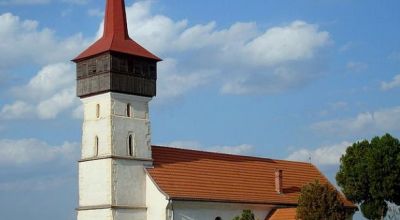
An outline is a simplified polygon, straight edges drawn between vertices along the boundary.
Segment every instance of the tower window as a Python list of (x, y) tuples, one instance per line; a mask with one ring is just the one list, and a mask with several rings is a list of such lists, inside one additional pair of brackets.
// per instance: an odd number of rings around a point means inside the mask
[(95, 157), (97, 157), (99, 152), (99, 139), (97, 135), (95, 138), (94, 154)]
[(131, 105), (129, 104), (127, 104), (126, 109), (126, 113), (127, 117), (131, 117)]
[(130, 134), (128, 138), (128, 155), (130, 156), (134, 156), (134, 139), (132, 134)]
[(99, 118), (100, 116), (100, 106), (98, 103), (96, 106), (96, 117)]

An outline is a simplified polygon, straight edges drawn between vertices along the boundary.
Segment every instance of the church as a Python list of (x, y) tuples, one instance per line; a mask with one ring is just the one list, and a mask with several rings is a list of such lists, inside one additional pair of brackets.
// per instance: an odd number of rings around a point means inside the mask
[[(77, 95), (83, 103), (84, 111), (81, 158), (79, 162), (79, 204), (77, 211), (77, 220), (230, 220), (241, 214), (242, 210), (251, 210), (259, 220), (295, 219), (297, 200), (302, 186), (315, 180), (330, 184), (326, 177), (312, 164), (306, 163), (208, 152), (151, 145), (151, 130), (149, 114), (149, 101), (156, 96), (157, 64), (161, 59), (141, 46), (129, 37), (128, 32), (124, 0), (107, 0), (105, 14), (103, 36), (73, 60), (77, 67)], [(354, 204), (341, 197), (347, 208), (354, 208)]]

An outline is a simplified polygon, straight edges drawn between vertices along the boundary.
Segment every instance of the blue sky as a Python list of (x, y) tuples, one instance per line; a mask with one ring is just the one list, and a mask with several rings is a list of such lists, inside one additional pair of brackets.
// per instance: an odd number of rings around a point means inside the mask
[[(136, 1), (126, 0), (130, 36), (165, 60), (159, 64), (158, 95), (151, 104), (152, 142), (156, 144), (274, 158), (307, 161), (309, 157), (332, 181), (337, 170), (340, 156), (351, 143), (388, 132), (400, 138), (400, 40), (398, 1), (335, 1), (331, 0), (275, 1), (256, 0), (250, 1), (177, 1)], [(0, 158), (0, 208), (3, 219), (51, 219), (74, 220), (77, 194), (76, 163), (79, 153), (82, 119), (79, 99), (75, 98), (75, 69), (70, 60), (97, 38), (101, 32), (103, 1), (87, 0), (0, 0)]]

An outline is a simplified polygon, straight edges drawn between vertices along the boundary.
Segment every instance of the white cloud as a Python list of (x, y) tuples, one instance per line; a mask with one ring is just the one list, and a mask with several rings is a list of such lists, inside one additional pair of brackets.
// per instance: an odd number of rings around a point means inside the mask
[(16, 101), (12, 104), (6, 104), (1, 110), (1, 118), (6, 119), (14, 119), (29, 118), (31, 113), (32, 113), (34, 107), (27, 103), (23, 101)]
[(0, 54), (0, 70), (5, 69), (11, 70), (14, 67), (21, 66), (21, 60), (24, 65), (35, 64), (43, 64), (44, 66), (27, 84), (15, 87), (11, 89), (11, 93), (16, 99), (13, 103), (5, 104), (1, 109), (2, 114), (0, 118), (7, 119), (32, 118), (49, 119), (53, 119), (61, 112), (70, 108), (74, 108), (78, 105), (75, 96), (75, 67), (70, 63), (60, 63), (56, 61), (68, 61), (80, 51), (86, 43), (79, 34), (63, 40), (57, 39), (52, 30), (46, 28), (40, 29), (38, 21), (28, 20), (21, 20), (20, 18), (9, 13), (0, 15), (0, 39), (2, 39), (0, 46), (0, 51), (7, 51), (7, 53)]
[[(206, 85), (212, 82), (221, 85), (221, 92), (231, 94), (274, 93), (302, 86), (320, 74), (324, 62), (321, 62), (321, 51), (329, 45), (331, 40), (328, 32), (319, 30), (318, 26), (302, 21), (294, 21), (285, 25), (275, 26), (268, 29), (260, 29), (255, 22), (246, 23), (238, 22), (227, 28), (219, 28), (214, 20), (206, 24), (197, 24), (190, 26), (187, 20), (176, 21), (164, 15), (152, 13), (152, 1), (139, 1), (127, 7), (127, 15), (129, 28), (132, 38), (147, 48), (165, 59), (165, 66), (173, 66), (175, 72), (183, 73), (171, 76), (161, 68), (159, 72), (160, 76), (159, 84), (160, 88), (170, 88), (171, 91), (160, 90), (159, 95), (165, 92), (165, 97), (171, 96), (176, 97), (196, 88), (200, 85)], [(186, 82), (184, 90), (180, 84), (171, 84), (169, 80), (162, 80), (164, 74), (164, 79), (168, 78), (182, 82)], [(100, 37), (102, 32), (101, 24), (96, 37)], [(231, 77), (225, 77), (227, 72)], [(174, 60), (182, 60), (178, 63)], [(210, 77), (214, 80), (206, 80)], [(205, 72), (210, 74), (201, 75)], [(176, 63), (168, 63), (172, 61)]]
[(45, 28), (40, 29), (38, 21), (30, 20), (22, 20), (18, 17), (10, 13), (0, 14), (0, 38), (2, 41), (0, 44), (0, 51), (7, 51), (7, 53), (0, 53), (0, 69), (10, 68), (27, 63), (46, 64), (50, 63), (70, 60), (86, 44), (81, 35), (78, 34), (62, 40), (57, 38), (52, 30)]
[[(212, 21), (205, 25), (201, 24), (190, 26), (186, 20), (175, 21), (167, 16), (151, 13), (152, 1), (138, 1), (127, 7), (127, 14), (129, 29), (133, 38), (152, 51), (160, 54), (165, 58), (163, 62), (159, 64), (158, 98), (161, 102), (181, 96), (195, 89), (215, 83), (219, 86), (222, 93), (233, 94), (274, 93), (302, 86), (310, 81), (319, 74), (321, 67), (314, 60), (320, 55), (319, 51), (328, 45), (330, 40), (329, 35), (326, 31), (320, 31), (317, 26), (303, 21), (295, 21), (287, 25), (276, 26), (265, 30), (260, 29), (256, 23), (236, 23), (225, 29), (218, 28), (216, 23)], [(15, 102), (3, 106), (2, 110), (11, 114), (1, 118), (13, 119), (26, 116), (31, 111), (30, 117), (49, 119), (55, 118), (61, 112), (78, 108), (78, 102), (74, 99), (75, 71), (72, 65), (58, 62), (68, 60), (79, 52), (87, 42), (79, 34), (63, 40), (57, 38), (52, 30), (45, 28), (39, 28), (39, 22), (30, 20), (22, 20), (17, 16), (7, 13), (0, 15), (0, 37), (3, 41), (0, 45), (0, 50), (9, 52), (0, 56), (0, 69), (18, 66), (22, 60), (44, 65), (37, 75), (33, 77), (27, 85), (14, 88), (11, 92), (18, 98)], [(102, 24), (98, 32), (97, 37), (101, 36)], [(225, 77), (227, 72), (231, 77)]]
[(30, 139), (12, 140), (4, 139), (0, 141), (0, 158), (3, 158), (0, 161), (0, 166), (9, 166), (33, 164), (38, 164), (45, 163), (61, 159), (65, 159), (70, 160), (76, 159), (79, 151), (79, 143), (74, 143), (66, 142), (59, 146), (52, 146), (45, 142), (35, 139)]
[(220, 153), (234, 154), (237, 155), (246, 155), (251, 153), (251, 152), (254, 148), (252, 145), (244, 144), (233, 146), (216, 146), (206, 147), (202, 146), (202, 144), (196, 141), (179, 140), (168, 143), (166, 146), (181, 148), (186, 149), (201, 150)]
[(18, 98), (14, 103), (3, 106), (1, 118), (6, 119), (32, 118), (49, 119), (55, 119), (59, 113), (69, 109), (71, 110), (77, 107), (79, 103), (75, 93), (75, 71), (72, 64), (58, 63), (45, 66), (25, 85), (16, 87), (12, 89), (12, 93)]
[(49, 65), (43, 67), (35, 76), (31, 78), (26, 86), (18, 87), (13, 89), (13, 93), (14, 93), (21, 97), (28, 96), (34, 99), (40, 99), (48, 97), (56, 92), (61, 88), (65, 88), (72, 87), (75, 82), (75, 69), (72, 64), (62, 63), (58, 63)]
[(81, 104), (79, 105), (77, 105), (79, 106), (75, 108), (72, 113), (72, 117), (76, 119), (83, 119), (84, 113), (83, 109), (83, 105)]
[(75, 89), (73, 88), (69, 88), (71, 89), (67, 89), (60, 91), (61, 92), (55, 94), (48, 99), (42, 101), (38, 104), (37, 111), (39, 118), (44, 119), (52, 119), (56, 118), (59, 113), (66, 109), (73, 107), (77, 103), (75, 95)]
[(400, 87), (400, 74), (399, 74), (395, 76), (394, 76), (392, 81), (388, 82), (382, 82), (381, 84), (381, 88), (384, 90), (388, 90), (398, 87)]
[(263, 34), (245, 45), (243, 57), (248, 57), (252, 63), (259, 65), (275, 65), (290, 61), (304, 60), (313, 58), (320, 48), (326, 46), (329, 41), (329, 35), (326, 31), (320, 32), (317, 26), (308, 24), (308, 23), (301, 21), (295, 21), (286, 26), (274, 27), (269, 29)]
[(289, 160), (296, 161), (309, 162), (310, 157), (311, 158), (311, 162), (318, 165), (339, 165), (341, 156), (345, 153), (347, 147), (352, 145), (352, 143), (345, 141), (338, 144), (336, 144), (328, 146), (323, 146), (319, 148), (311, 150), (309, 149), (301, 149), (294, 152), (289, 155), (286, 159)]
[(315, 131), (324, 133), (335, 134), (347, 135), (354, 134), (366, 134), (380, 132), (387, 132), (400, 130), (400, 106), (384, 109), (373, 112), (369, 112), (361, 113), (356, 116), (351, 118), (324, 121), (315, 123), (311, 126)]
[(197, 72), (187, 72), (177, 69), (179, 68), (178, 61), (169, 58), (161, 62), (158, 67), (159, 72), (158, 81), (157, 94), (156, 101), (164, 103), (170, 99), (178, 97), (187, 92), (208, 83), (213, 73), (211, 70), (197, 70)]

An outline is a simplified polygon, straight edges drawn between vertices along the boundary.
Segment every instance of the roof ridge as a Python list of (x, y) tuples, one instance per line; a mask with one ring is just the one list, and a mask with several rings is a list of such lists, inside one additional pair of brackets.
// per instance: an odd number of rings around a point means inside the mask
[(234, 157), (249, 158), (261, 160), (271, 160), (281, 162), (298, 163), (307, 165), (311, 165), (317, 168), (314, 164), (308, 162), (296, 161), (280, 159), (276, 159), (264, 157), (257, 156), (243, 155), (233, 154), (217, 152), (203, 150), (193, 149), (184, 148), (167, 146), (156, 145), (152, 145), (152, 147), (156, 147), (174, 149), (176, 150), (189, 151), (201, 153), (205, 153), (217, 155), (221, 155), (225, 156)]

